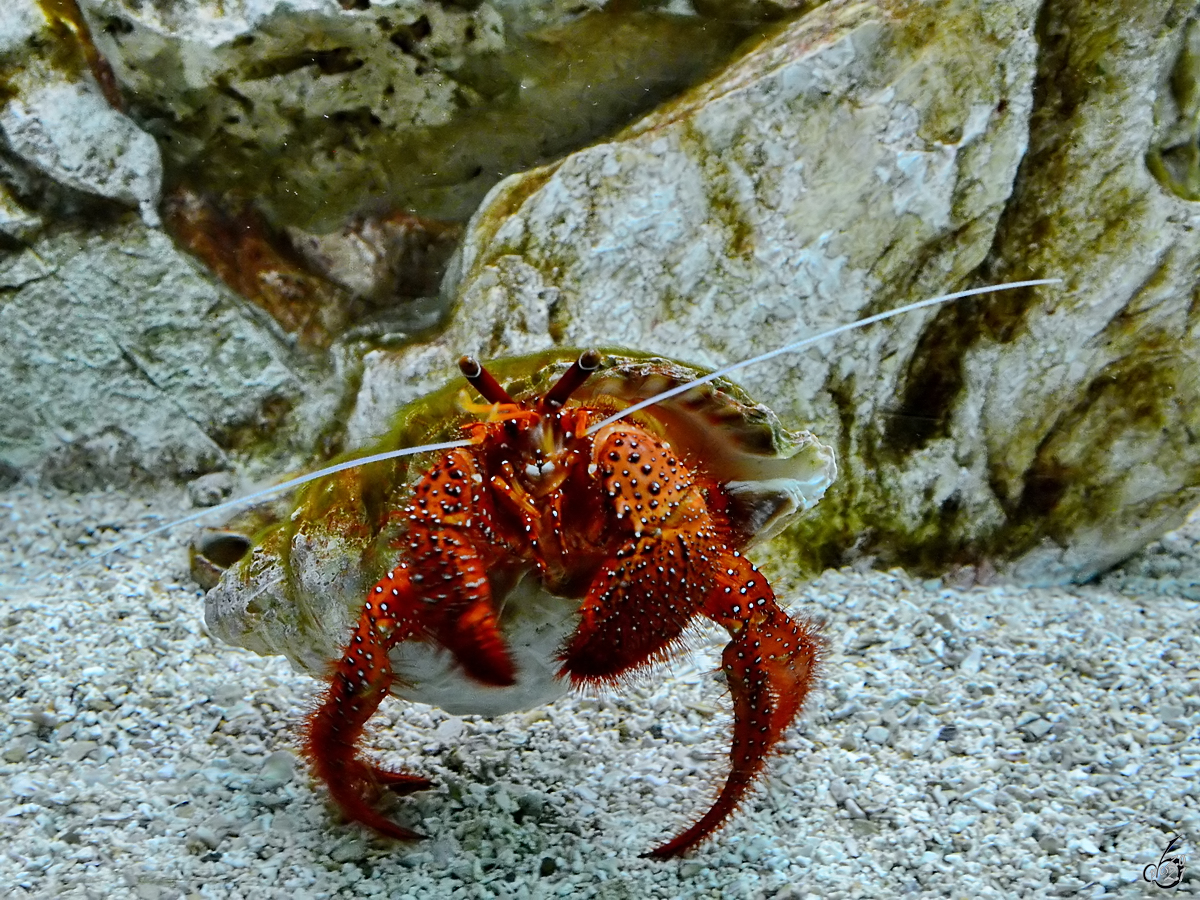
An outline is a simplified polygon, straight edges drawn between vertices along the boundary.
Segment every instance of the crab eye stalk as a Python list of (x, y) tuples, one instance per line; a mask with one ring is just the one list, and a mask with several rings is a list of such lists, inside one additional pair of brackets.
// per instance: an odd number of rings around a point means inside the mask
[(473, 357), (464, 355), (458, 362), (460, 370), (469, 383), (490, 403), (511, 405), (516, 403), (498, 382), (482, 365), (478, 360)]
[(599, 366), (603, 357), (597, 349), (586, 349), (580, 356), (555, 384), (547, 392), (542, 399), (541, 404), (543, 408), (554, 409), (562, 407), (574, 391), (578, 389)]

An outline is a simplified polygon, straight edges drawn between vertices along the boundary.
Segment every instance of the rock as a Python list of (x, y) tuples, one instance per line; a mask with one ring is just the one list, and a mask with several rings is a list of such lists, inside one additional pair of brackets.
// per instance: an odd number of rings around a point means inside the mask
[(38, 471), (52, 483), (69, 490), (126, 485), (143, 478), (196, 474), (225, 466), (226, 450), (286, 441), (283, 415), (304, 402), (300, 373), (306, 363), (281, 343), (232, 295), (200, 275), (163, 234), (133, 221), (102, 228), (61, 228), (22, 250), (0, 254), (0, 280), (8, 287), (0, 312), (0, 458), (20, 470)]
[(11, 100), (0, 112), (0, 133), (11, 150), (31, 167), (64, 186), (137, 207), (147, 224), (158, 225), (157, 209), (162, 183), (162, 162), (156, 141), (138, 128), (130, 119), (112, 108), (98, 92), (78, 84), (60, 83), (41, 86), (23, 96)]
[(234, 487), (234, 479), (231, 473), (226, 471), (208, 473), (190, 482), (187, 487), (189, 498), (193, 505), (197, 507), (207, 507), (214, 506), (230, 496)]
[(837, 803), (841, 804), (853, 796), (844, 780), (838, 778), (831, 781), (828, 787), (830, 794)]
[(368, 4), (315, 0), (275, 0), (215, 7), (210, 3), (147, 4), (136, 0), (79, 0), (98, 48), (109, 61), (137, 117), (161, 134), (172, 166), (209, 190), (258, 197), (273, 223), (322, 232), (338, 229), (349, 214), (380, 207), (405, 209), (432, 218), (466, 219), (499, 178), (591, 142), (693, 82), (725, 57), (764, 20), (780, 16), (790, 4), (748, 4), (740, 20), (679, 12), (678, 4), (521, 0), (499, 3), (448, 3), (435, 0), (376, 0)]
[[(935, 572), (966, 565), (1036, 583), (1087, 579), (1181, 522), (1200, 497), (1198, 337), (1189, 313), (1200, 255), (1192, 203), (1156, 183), (1145, 156), (1156, 138), (1150, 97), (1179, 94), (1177, 120), (1191, 122), (1193, 56), (1167, 4), (1045, 5), (1040, 58), (1032, 3), (952, 3), (932, 9), (884, 1), (825, 4), (773, 34), (705, 83), (609, 140), (498, 184), (472, 221), (443, 291), (457, 298), (453, 321), (440, 337), (424, 345), (369, 354), (348, 435), (354, 444), (382, 432), (389, 411), (445, 379), (459, 353), (495, 356), (560, 345), (624, 345), (714, 367), (754, 356), (833, 325), (982, 280), (1062, 276), (1067, 283), (913, 314), (738, 373), (735, 378), (794, 425), (808, 428), (841, 449), (842, 476), (817, 509), (791, 532), (796, 560), (812, 569), (865, 559)], [(1095, 81), (1098, 53), (1108, 77)]]
[(20, 482), (22, 478), (22, 474), (21, 470), (0, 458), (0, 490), (6, 490), (14, 486)]
[(959, 666), (960, 671), (965, 675), (975, 675), (981, 670), (983, 661), (983, 655), (982, 648), (977, 646), (973, 648), (962, 661)]
[(1020, 730), (1024, 733), (1026, 742), (1033, 742), (1039, 740), (1047, 734), (1053, 727), (1052, 723), (1042, 718), (1036, 718), (1031, 721), (1021, 726)]
[(293, 779), (296, 760), (293, 754), (286, 750), (280, 750), (269, 754), (263, 762), (260, 772), (253, 786), (254, 790), (260, 792), (271, 791), (288, 783)]
[(393, 213), (389, 215), (357, 217), (337, 231), (321, 235), (308, 233), (292, 228), (287, 231), (293, 245), (312, 267), (356, 297), (379, 301), (394, 297), (427, 297), (436, 295), (448, 261), (461, 239), (461, 227), (423, 220), (405, 213)]
[(868, 728), (864, 733), (864, 737), (869, 741), (880, 744), (884, 744), (888, 742), (889, 736), (889, 732), (887, 728), (881, 725), (875, 725)]
[[(737, 373), (751, 395), (840, 449), (842, 475), (817, 509), (789, 533), (793, 560), (808, 569), (859, 561), (1050, 582), (1088, 579), (1180, 523), (1200, 498), (1198, 332), (1189, 302), (1200, 280), (1200, 165), (1193, 160), (1200, 95), (1200, 30), (1165, 0), (902, 3), (832, 0), (810, 11), (798, 0), (678, 3), (444, 3), (431, 0), (266, 0), (231, 6), (81, 0), (82, 16), (20, 0), (0, 27), (8, 93), (0, 117), (0, 284), (8, 291), (0, 311), (0, 460), (68, 487), (125, 483), (149, 473), (198, 473), (222, 464), (222, 452), (323, 433), (323, 448), (369, 444), (400, 406), (452, 377), (458, 355), (507, 356), (563, 345), (624, 345), (714, 368), (916, 298), (1004, 277), (1063, 276), (1065, 284), (925, 310)], [(158, 192), (148, 134), (160, 139), (168, 170), (252, 205), (272, 235), (286, 235), (278, 266), (246, 268), (244, 252), (209, 264), (265, 283), (285, 338), (198, 277), (157, 233), (112, 218), (134, 204), (151, 223)], [(430, 324), (435, 305), (367, 308), (399, 291), (429, 292), (456, 233), (432, 221), (474, 213), (439, 290), (454, 314), (439, 335), (400, 350), (387, 349)], [(362, 320), (385, 313), (353, 409), (338, 409), (321, 365), (330, 358), (345, 383), (357, 384)], [(300, 309), (288, 252), (314, 269)], [(739, 42), (769, 19), (780, 22), (719, 69)], [(202, 371), (215, 351), (235, 357)]]
[[(1022, 297), (996, 308), (994, 332), (956, 350), (978, 391), (964, 387), (978, 410), (987, 474), (1007, 523), (990, 541), (1016, 559), (1007, 574), (1027, 582), (1079, 580), (1102, 571), (1181, 523), (1200, 500), (1200, 379), (1195, 361), (1200, 345), (1192, 296), (1200, 279), (1200, 209), (1154, 166), (1156, 154), (1179, 134), (1179, 116), (1191, 116), (1200, 82), (1192, 49), (1196, 29), (1165, 0), (1078, 5), (1056, 0), (1041, 13), (1045, 43), (1036, 89), (1041, 101), (1028, 153), (989, 262), (989, 271), (1002, 277), (1031, 272), (1055, 273), (1067, 279), (1063, 289), (1036, 298)], [(1098, 64), (1111, 76), (1093, 79)]]
[(124, 113), (108, 67), (91, 42), (89, 32), (74, 3), (40, 4), (30, 0), (12, 0), (0, 25), (0, 63), (4, 69), (5, 96), (0, 111), (0, 229), (10, 240), (26, 241), (47, 224), (47, 217), (76, 216), (83, 212), (109, 214), (113, 205), (137, 207), (147, 225), (156, 225), (163, 172), (161, 155), (155, 140)]
[(330, 858), (336, 863), (345, 863), (364, 859), (368, 854), (368, 847), (366, 842), (362, 837), (354, 836), (340, 843), (336, 844), (330, 852)]

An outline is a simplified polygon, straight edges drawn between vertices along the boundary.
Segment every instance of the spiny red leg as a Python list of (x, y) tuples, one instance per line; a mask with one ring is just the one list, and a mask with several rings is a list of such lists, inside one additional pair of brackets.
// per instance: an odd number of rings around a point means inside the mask
[(592, 456), (620, 527), (630, 533), (630, 539), (596, 575), (581, 608), (581, 622), (562, 652), (563, 670), (574, 682), (611, 679), (665, 655), (700, 608), (712, 585), (710, 548), (720, 545), (717, 528), (706, 506), (703, 490), (667, 446), (643, 433), (626, 430), (618, 424), (597, 432)]
[(675, 838), (646, 855), (665, 859), (682, 854), (716, 830), (736, 807), (763, 766), (765, 758), (801, 710), (812, 683), (823, 645), (815, 626), (790, 619), (777, 604), (771, 587), (746, 559), (736, 552), (716, 560), (718, 588), (706, 602), (705, 614), (728, 629), (732, 637), (723, 654), (723, 665), (734, 704), (734, 729), (730, 773), (714, 804), (695, 824)]
[(447, 453), (438, 464), (430, 468), (415, 486), (412, 500), (404, 512), (412, 523), (404, 550), (413, 571), (414, 615), (424, 633), (452, 652), (468, 674), (482, 683), (500, 686), (511, 685), (515, 679), (515, 671), (493, 607), (487, 572), (488, 561), (479, 548), (487, 549), (492, 534), (493, 512), (489, 499), (478, 487), (483, 478), (475, 458), (466, 448)]
[[(387, 651), (398, 641), (413, 634), (413, 623), (396, 617), (400, 610), (399, 596), (409, 583), (407, 570), (394, 570), (372, 593), (374, 600), (368, 599), (354, 634), (335, 669), (332, 680), (320, 704), (307, 721), (304, 738), (304, 751), (321, 781), (325, 783), (345, 817), (400, 840), (414, 840), (422, 836), (387, 819), (370, 805), (384, 787), (404, 794), (432, 786), (426, 778), (383, 769), (360, 758), (357, 747), (365, 725), (389, 691), (393, 678)], [(379, 599), (386, 592), (392, 603)]]
[(411, 523), (405, 557), (368, 595), (357, 627), (334, 671), (329, 689), (308, 722), (303, 749), (346, 817), (394, 838), (412, 839), (420, 836), (388, 820), (371, 806), (382, 788), (402, 793), (429, 787), (427, 779), (379, 768), (359, 758), (357, 748), (366, 723), (388, 693), (394, 678), (387, 653), (401, 640), (430, 638), (450, 650), (468, 673), (486, 684), (508, 685), (514, 680), (513, 666), (492, 606), (485, 563), (466, 530), (471, 522), (486, 537), (491, 511), (474, 491), (474, 458), (461, 450), (447, 454), (415, 485), (413, 502), (405, 509)]
[(560, 655), (564, 663), (561, 674), (576, 683), (611, 680), (665, 656), (701, 607), (706, 579), (693, 563), (702, 557), (691, 533), (676, 533), (669, 536), (634, 540), (619, 552), (617, 561), (600, 568), (581, 607), (581, 621)]
[(439, 532), (413, 532), (408, 547), (419, 575), (422, 601), (419, 613), (423, 630), (439, 644), (452, 652), (468, 675), (484, 684), (506, 686), (514, 683), (515, 671), (494, 610), (484, 561), (468, 537), (447, 529)]

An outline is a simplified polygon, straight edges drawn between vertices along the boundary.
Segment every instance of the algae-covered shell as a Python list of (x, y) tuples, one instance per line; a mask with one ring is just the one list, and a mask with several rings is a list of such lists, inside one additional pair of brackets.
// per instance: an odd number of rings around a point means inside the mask
[[(411, 482), (433, 461), (428, 453), (360, 466), (326, 476), (301, 488), (289, 515), (252, 536), (252, 550), (225, 571), (206, 599), (206, 625), (220, 639), (262, 654), (283, 654), (299, 669), (322, 678), (341, 651), (361, 611), (367, 591), (397, 559), (395, 545), (401, 526), (391, 513), (404, 506)], [(816, 503), (837, 474), (832, 451), (810, 433), (787, 431), (770, 409), (754, 402), (733, 383), (718, 378), (635, 413), (633, 419), (668, 440), (690, 465), (723, 484), (732, 499), (731, 518), (748, 543), (775, 535), (793, 518)], [(393, 693), (438, 705), (452, 712), (492, 714), (535, 706), (565, 692), (566, 684), (555, 678), (555, 652), (573, 626), (579, 600), (549, 595), (529, 572), (500, 597), (501, 622), (519, 673), (515, 687), (490, 689), (464, 703), (447, 654), (421, 643), (401, 643), (390, 653), (398, 678)], [(571, 399), (614, 411), (693, 380), (707, 373), (672, 360), (613, 350)], [(461, 425), (474, 419), (480, 402), (460, 380), (399, 410), (391, 432), (356, 456), (459, 438)], [(489, 363), (488, 368), (516, 400), (541, 395), (578, 356), (578, 351), (564, 350)]]

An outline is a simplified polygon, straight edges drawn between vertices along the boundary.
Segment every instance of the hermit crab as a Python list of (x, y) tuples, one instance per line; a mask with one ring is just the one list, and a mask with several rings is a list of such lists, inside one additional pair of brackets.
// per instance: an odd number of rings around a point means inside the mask
[(359, 753), (365, 725), (387, 695), (433, 704), (455, 714), (499, 715), (549, 702), (576, 686), (612, 686), (680, 650), (690, 624), (703, 616), (729, 630), (722, 663), (732, 700), (734, 724), (728, 776), (711, 806), (691, 826), (647, 855), (663, 858), (685, 853), (721, 826), (762, 771), (768, 755), (800, 712), (821, 659), (822, 641), (814, 624), (785, 614), (767, 581), (743, 553), (816, 503), (837, 474), (831, 450), (808, 432), (792, 432), (722, 376), (850, 330), (920, 309), (979, 294), (1054, 283), (1059, 279), (1038, 279), (966, 289), (882, 312), (705, 374), (678, 362), (621, 351), (556, 352), (484, 365), (465, 357), (460, 364), (470, 389), (454, 383), (398, 412), (392, 431), (364, 455), (167, 525), (148, 534), (304, 484), (289, 515), (256, 534), (248, 552), (228, 566), (206, 598), (206, 623), (214, 635), (262, 654), (284, 654), (296, 667), (329, 683), (303, 730), (303, 747), (313, 769), (347, 817), (400, 840), (420, 837), (379, 814), (373, 803), (385, 789), (403, 793), (431, 786), (427, 778), (378, 766)]
[(722, 663), (735, 715), (729, 773), (714, 803), (694, 824), (648, 854), (667, 858), (685, 852), (718, 828), (738, 804), (803, 706), (820, 659), (822, 642), (812, 623), (787, 616), (764, 577), (743, 553), (818, 501), (836, 474), (832, 451), (810, 434), (787, 432), (772, 412), (723, 379), (702, 383), (639, 410), (633, 405), (694, 382), (703, 372), (666, 359), (592, 350), (551, 353), (484, 366), (467, 357), (459, 363), (466, 378), (399, 412), (393, 431), (372, 452), (432, 444), (443, 449), (342, 469), (305, 485), (289, 515), (255, 537), (253, 547), (206, 596), (206, 622), (216, 636), (260, 653), (286, 655), (295, 666), (329, 682), (303, 729), (303, 751), (346, 817), (397, 839), (420, 837), (379, 814), (372, 803), (385, 788), (403, 793), (431, 786), (427, 779), (370, 762), (359, 750), (364, 725), (389, 693), (461, 714), (497, 715), (541, 705), (578, 686), (612, 686), (678, 651), (692, 621), (704, 616), (730, 632)]

